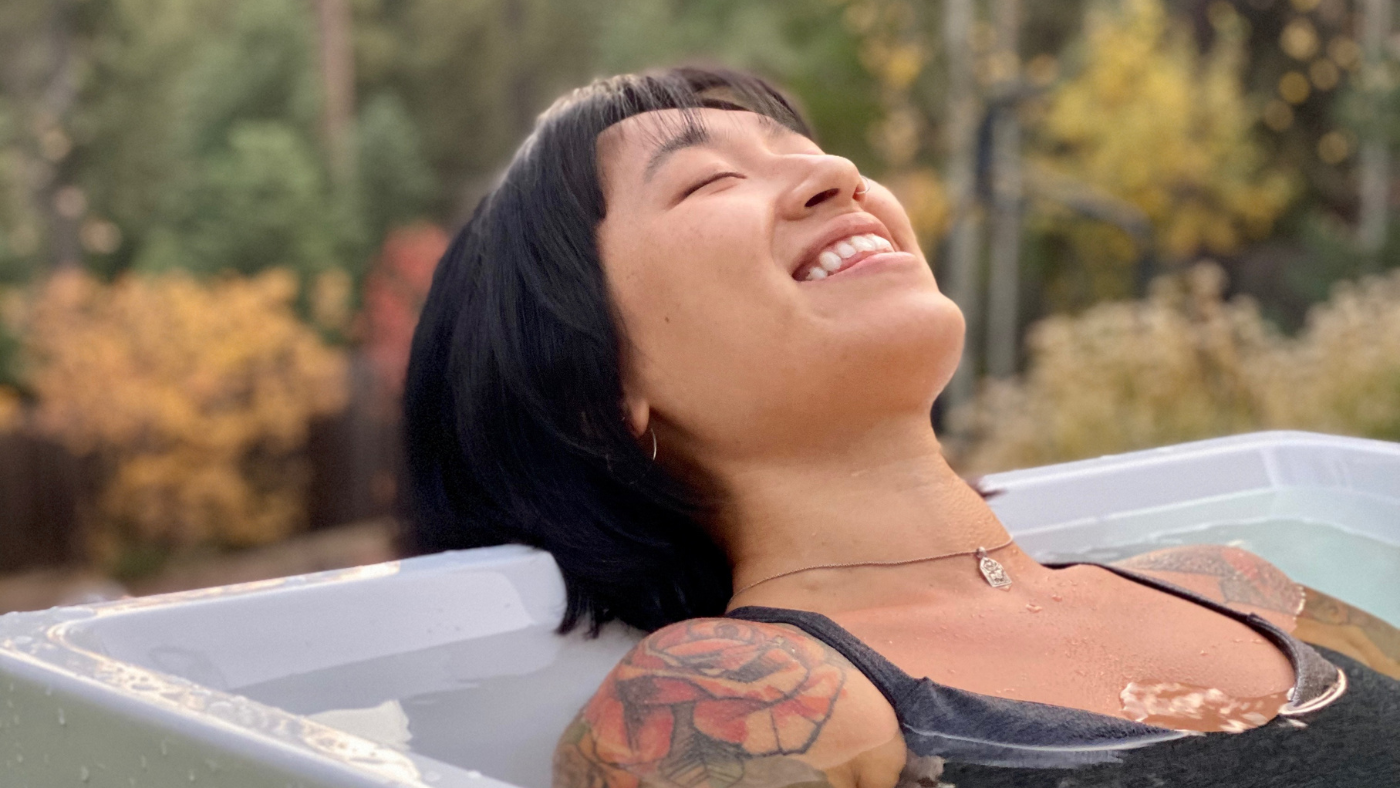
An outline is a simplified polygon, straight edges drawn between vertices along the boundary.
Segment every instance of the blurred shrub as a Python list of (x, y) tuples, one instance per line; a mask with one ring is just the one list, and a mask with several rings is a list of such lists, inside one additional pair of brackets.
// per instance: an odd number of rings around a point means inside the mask
[(250, 278), (229, 278), (203, 283), (181, 273), (124, 278), (108, 286), (76, 271), (57, 274), (38, 290), (23, 320), (27, 377), (38, 404), (34, 423), (98, 465), (102, 483), (90, 515), (92, 546), (99, 561), (115, 561), (132, 548), (251, 545), (281, 538), (303, 523), (306, 470), (301, 454), (311, 417), (341, 408), (345, 400), (345, 360), (295, 318), (296, 280), (290, 272), (275, 270)]
[(979, 473), (1058, 462), (1259, 429), (1295, 428), (1400, 440), (1400, 273), (1339, 287), (1331, 300), (1312, 309), (1305, 329), (1295, 338), (1284, 337), (1266, 322), (1249, 299), (1222, 300), (1224, 276), (1214, 265), (1200, 265), (1181, 275), (1157, 279), (1148, 300), (1100, 304), (1077, 316), (1051, 317), (1030, 331), (1028, 372), (1019, 380), (990, 382), (975, 402), (952, 415), (975, 438), (956, 458), (967, 471)]
[(1400, 441), (1400, 269), (1383, 275), (1337, 285), (1329, 301), (1310, 310), (1306, 326), (1296, 341), (1280, 342), (1278, 352), (1267, 358), (1257, 374), (1266, 424)]

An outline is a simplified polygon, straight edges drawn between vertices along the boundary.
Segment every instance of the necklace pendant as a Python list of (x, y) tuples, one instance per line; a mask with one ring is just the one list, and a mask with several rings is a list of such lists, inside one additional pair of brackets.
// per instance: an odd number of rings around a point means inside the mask
[(978, 548), (977, 555), (979, 562), (979, 570), (986, 581), (992, 588), (1001, 588), (1011, 585), (1012, 581), (1001, 564), (987, 555), (985, 548)]

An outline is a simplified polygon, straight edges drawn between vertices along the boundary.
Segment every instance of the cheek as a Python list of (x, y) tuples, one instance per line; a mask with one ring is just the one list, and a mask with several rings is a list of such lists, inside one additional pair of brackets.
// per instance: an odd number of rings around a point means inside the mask
[(693, 212), (685, 223), (674, 223), (662, 231), (645, 229), (599, 241), (611, 287), (636, 358), (631, 368), (650, 384), (694, 388), (709, 380), (741, 376), (745, 364), (761, 365), (794, 322), (792, 282), (772, 259), (760, 220), (740, 212)]

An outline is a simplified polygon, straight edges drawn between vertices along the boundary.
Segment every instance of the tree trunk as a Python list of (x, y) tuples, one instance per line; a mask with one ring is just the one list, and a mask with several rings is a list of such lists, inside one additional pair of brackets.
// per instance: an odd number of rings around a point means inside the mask
[[(1359, 154), (1359, 211), (1358, 244), (1363, 252), (1373, 257), (1381, 251), (1386, 239), (1389, 208), (1390, 174), (1390, 152), (1383, 118), (1372, 117)], [(1385, 43), (1390, 33), (1393, 17), (1393, 0), (1363, 0), (1358, 18), (1363, 49), (1366, 91), (1373, 96), (1368, 103), (1373, 109), (1380, 104), (1380, 93), (1386, 80)]]
[(322, 134), (327, 153), (329, 169), (337, 187), (343, 189), (354, 181), (356, 160), (353, 135), (355, 106), (355, 80), (353, 46), (353, 21), (348, 0), (314, 0), (318, 29), (319, 57), (322, 81)]
[(974, 0), (945, 0), (943, 26), (944, 42), (948, 61), (947, 180), (954, 216), (948, 239), (945, 284), (949, 295), (963, 311), (967, 327), (965, 346), (958, 370), (944, 394), (944, 404), (949, 410), (969, 400), (975, 392), (976, 385), (981, 293), (979, 271), (981, 251), (975, 168), (979, 106), (976, 90), (971, 39), (974, 11)]
[(998, 93), (1002, 97), (994, 120), (992, 140), (992, 224), (990, 244), (990, 276), (988, 300), (986, 367), (988, 374), (1001, 377), (1012, 375), (1016, 372), (1019, 331), (1018, 301), (1023, 189), (1021, 167), (1021, 133), (1014, 95), (1019, 81), (1020, 63), (1018, 48), (1020, 17), (1020, 0), (995, 0), (998, 50), (998, 68), (1003, 77)]

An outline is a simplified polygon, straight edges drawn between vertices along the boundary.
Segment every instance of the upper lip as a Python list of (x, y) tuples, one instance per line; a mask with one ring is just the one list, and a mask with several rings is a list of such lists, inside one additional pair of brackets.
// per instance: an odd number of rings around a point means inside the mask
[(802, 251), (796, 260), (796, 264), (789, 270), (789, 274), (794, 277), (802, 270), (817, 261), (817, 256), (831, 244), (854, 235), (872, 234), (885, 238), (897, 251), (901, 248), (896, 244), (887, 228), (873, 215), (862, 212), (845, 214), (832, 221), (830, 225)]

